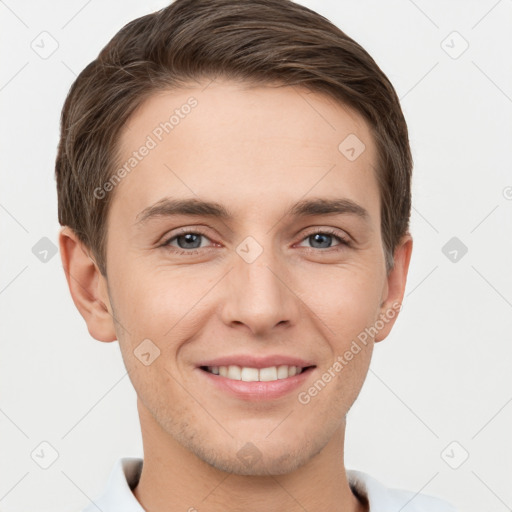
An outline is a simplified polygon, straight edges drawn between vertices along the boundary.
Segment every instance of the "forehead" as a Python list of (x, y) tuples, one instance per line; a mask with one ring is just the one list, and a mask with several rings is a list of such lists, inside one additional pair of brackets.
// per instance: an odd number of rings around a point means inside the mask
[(143, 209), (165, 197), (199, 197), (230, 205), (231, 210), (251, 208), (261, 216), (263, 211), (271, 213), (274, 206), (307, 196), (346, 197), (361, 203), (378, 219), (378, 188), (375, 176), (376, 148), (368, 125), (358, 113), (326, 96), (295, 87), (250, 86), (231, 82), (214, 82), (188, 88), (157, 92), (143, 103), (131, 117), (121, 134), (117, 169), (125, 168), (124, 176), (116, 186), (112, 209), (122, 209), (122, 214), (133, 220)]

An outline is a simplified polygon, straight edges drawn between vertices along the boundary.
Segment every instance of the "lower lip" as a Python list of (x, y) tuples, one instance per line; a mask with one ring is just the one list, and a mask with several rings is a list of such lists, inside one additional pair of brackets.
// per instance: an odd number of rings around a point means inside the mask
[(196, 369), (207, 378), (212, 384), (238, 398), (246, 400), (254, 400), (259, 401), (277, 399), (290, 393), (302, 385), (309, 377), (312, 372), (316, 367), (310, 367), (299, 374), (288, 378), (265, 382), (261, 381), (257, 381), (249, 382), (238, 380), (229, 379), (225, 377), (208, 372), (199, 368)]

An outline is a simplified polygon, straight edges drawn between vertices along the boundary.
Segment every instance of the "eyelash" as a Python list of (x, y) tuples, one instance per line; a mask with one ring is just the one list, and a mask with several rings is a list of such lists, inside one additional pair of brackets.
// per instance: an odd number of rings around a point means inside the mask
[[(313, 251), (329, 252), (332, 250), (342, 250), (347, 247), (351, 247), (351, 244), (348, 239), (340, 235), (339, 232), (329, 228), (324, 228), (310, 232), (303, 237), (300, 242), (302, 242), (308, 238), (317, 234), (331, 235), (339, 241), (338, 245), (324, 249), (320, 249), (311, 247), (304, 247), (308, 252)], [(167, 249), (171, 248), (171, 251), (179, 255), (196, 255), (202, 250), (206, 249), (207, 250), (213, 247), (200, 248), (187, 250), (173, 247), (170, 243), (179, 237), (188, 234), (200, 235), (208, 239), (210, 238), (199, 228), (192, 229), (183, 229), (178, 233), (169, 238), (160, 246)]]

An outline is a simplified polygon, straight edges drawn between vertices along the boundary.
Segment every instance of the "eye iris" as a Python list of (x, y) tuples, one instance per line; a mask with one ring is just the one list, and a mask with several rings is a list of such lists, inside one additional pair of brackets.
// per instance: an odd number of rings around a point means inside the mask
[[(180, 235), (177, 239), (178, 244), (180, 248), (199, 248), (200, 246), (200, 237), (203, 236), (199, 234), (189, 233), (184, 235)], [(199, 240), (199, 245), (190, 247), (192, 246), (188, 245), (189, 244), (193, 244), (198, 242)], [(184, 246), (180, 241), (181, 239), (185, 239), (185, 244)]]
[(314, 247), (314, 243), (319, 242), (322, 246), (321, 248), (329, 247), (329, 243), (332, 239), (332, 235), (320, 233), (317, 233), (310, 236), (310, 242), (311, 240)]

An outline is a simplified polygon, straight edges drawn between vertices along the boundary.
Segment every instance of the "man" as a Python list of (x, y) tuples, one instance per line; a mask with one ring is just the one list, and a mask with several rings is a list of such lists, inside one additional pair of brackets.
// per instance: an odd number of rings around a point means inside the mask
[(106, 342), (117, 340), (136, 393), (144, 446), (144, 459), (119, 459), (104, 492), (86, 511), (302, 511), (453, 511), (451, 506), (437, 498), (387, 488), (369, 475), (344, 468), (345, 417), (358, 395), (368, 371), (374, 343), (387, 337), (396, 319), (404, 293), (413, 241), (409, 232), (411, 157), (406, 124), (393, 86), (365, 50), (321, 16), (304, 7), (284, 0), (176, 0), (169, 7), (131, 22), (120, 31), (75, 81), (64, 104), (56, 174), (58, 187), (61, 255), (72, 297), (94, 339)]

